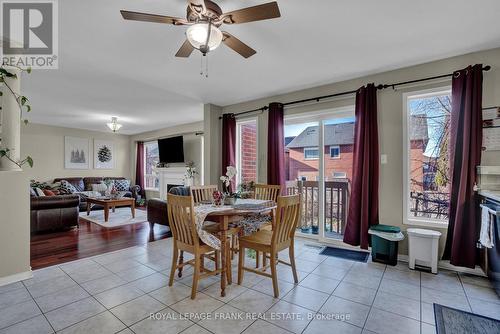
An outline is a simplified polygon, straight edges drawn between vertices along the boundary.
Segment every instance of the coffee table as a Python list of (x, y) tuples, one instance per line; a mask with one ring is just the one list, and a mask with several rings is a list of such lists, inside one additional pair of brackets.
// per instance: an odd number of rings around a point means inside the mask
[(108, 222), (109, 216), (109, 209), (111, 208), (114, 213), (116, 207), (123, 207), (130, 206), (131, 210), (132, 217), (135, 218), (135, 198), (126, 198), (128, 197), (114, 199), (108, 198), (96, 198), (88, 197), (87, 200), (87, 215), (90, 215), (90, 212), (93, 205), (102, 205), (104, 212), (104, 218), (105, 222)]

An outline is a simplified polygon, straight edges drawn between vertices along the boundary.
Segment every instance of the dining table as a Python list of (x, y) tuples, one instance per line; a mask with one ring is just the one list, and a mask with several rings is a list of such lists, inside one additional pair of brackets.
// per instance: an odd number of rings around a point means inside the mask
[[(201, 221), (208, 221), (217, 223), (218, 227), (218, 232), (217, 239), (221, 242), (212, 246), (217, 249), (220, 244), (221, 264), (221, 273), (220, 278), (221, 296), (225, 298), (226, 292), (225, 293), (226, 285), (232, 283), (231, 271), (228, 272), (227, 267), (228, 256), (229, 256), (228, 232), (232, 224), (236, 224), (246, 217), (254, 215), (269, 215), (272, 217), (275, 215), (276, 203), (272, 201), (262, 200), (251, 200), (254, 205), (244, 206), (238, 206), (238, 200), (235, 205), (224, 205), (218, 206), (210, 204), (205, 204), (197, 205), (194, 209), (198, 219), (205, 218)], [(207, 243), (213, 242), (213, 240), (207, 239), (200, 235), (200, 238)]]

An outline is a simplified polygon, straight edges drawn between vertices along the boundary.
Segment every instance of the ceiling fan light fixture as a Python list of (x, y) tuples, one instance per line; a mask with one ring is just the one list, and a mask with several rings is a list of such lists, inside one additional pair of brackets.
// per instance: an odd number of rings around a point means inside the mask
[(202, 22), (191, 25), (187, 30), (186, 35), (188, 40), (193, 47), (199, 50), (206, 44), (208, 31), (210, 26), (210, 34), (208, 43), (208, 47), (210, 51), (214, 50), (221, 44), (223, 37), (222, 31), (215, 26), (206, 22)]
[(117, 132), (122, 126), (122, 124), (117, 123), (117, 117), (112, 117), (111, 122), (109, 123), (107, 123), (108, 128), (114, 132)]

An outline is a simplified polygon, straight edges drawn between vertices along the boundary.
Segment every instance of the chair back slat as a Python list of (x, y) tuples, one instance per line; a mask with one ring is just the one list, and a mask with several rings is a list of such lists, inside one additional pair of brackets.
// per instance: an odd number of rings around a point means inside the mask
[(272, 237), (272, 244), (277, 245), (288, 242), (293, 239), (300, 215), (300, 195), (292, 195), (290, 196), (278, 196), (277, 202), (276, 219)]
[(192, 197), (193, 197), (194, 203), (199, 203), (203, 201), (209, 201), (212, 199), (213, 193), (214, 191), (218, 190), (217, 186), (215, 185), (208, 185), (206, 186), (191, 186), (190, 189)]
[(169, 221), (170, 226), (174, 240), (192, 246), (199, 246), (199, 241), (196, 229), (195, 223), (193, 198), (190, 196), (180, 196), (171, 194), (167, 194), (167, 202)]
[(270, 200), (276, 202), (281, 192), (281, 186), (279, 185), (256, 184), (255, 184), (255, 188), (254, 197), (255, 199), (266, 200)]

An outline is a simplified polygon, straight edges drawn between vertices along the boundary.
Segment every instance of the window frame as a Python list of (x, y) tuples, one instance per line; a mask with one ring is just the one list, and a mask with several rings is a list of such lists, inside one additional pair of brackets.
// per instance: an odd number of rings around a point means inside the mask
[(451, 96), (451, 86), (442, 86), (434, 88), (407, 92), (402, 94), (403, 102), (403, 113), (402, 117), (403, 123), (403, 180), (403, 224), (408, 225), (428, 227), (447, 228), (449, 223), (449, 219), (442, 219), (411, 216), (409, 211), (410, 207), (410, 165), (410, 145), (409, 130), (408, 128), (410, 115), (409, 102), (414, 99), (419, 98), (424, 98), (448, 94)]
[[(340, 145), (330, 145), (330, 158), (333, 159), (340, 159), (341, 155), (341, 150)], [(338, 155), (335, 155), (337, 156), (332, 155), (332, 149), (338, 149)]]
[[(304, 146), (303, 151), (304, 160), (319, 160), (320, 153), (319, 148), (320, 147), (305, 147)], [(308, 150), (317, 150), (318, 154), (317, 157), (309, 157), (311, 158), (306, 157), (306, 151)]]
[[(147, 167), (146, 165), (147, 159), (146, 154), (147, 150), (146, 149), (146, 145), (152, 143), (156, 143), (157, 145), (157, 140), (150, 140), (144, 142), (144, 155), (143, 159), (144, 165), (144, 173), (145, 171), (143, 178), (144, 186), (145, 184), (144, 189), (146, 191), (158, 191), (161, 189), (157, 188), (146, 187), (147, 182), (146, 181), (146, 176), (149, 175), (154, 175), (152, 174), (146, 174)], [(158, 177), (156, 174), (156, 179), (158, 179)]]
[(256, 164), (256, 178), (255, 183), (259, 182), (258, 181), (259, 174), (259, 166), (258, 162), (259, 152), (259, 132), (258, 117), (250, 117), (239, 120), (236, 120), (236, 150), (235, 154), (237, 175), (236, 176), (236, 186), (238, 187), (241, 183), (242, 172), (241, 171), (241, 126), (247, 124), (251, 123), (255, 123), (256, 129), (256, 155), (257, 159)]
[[(333, 172), (332, 175), (333, 179), (346, 178), (347, 178), (347, 172)], [(335, 176), (335, 174), (341, 174), (344, 176)]]

